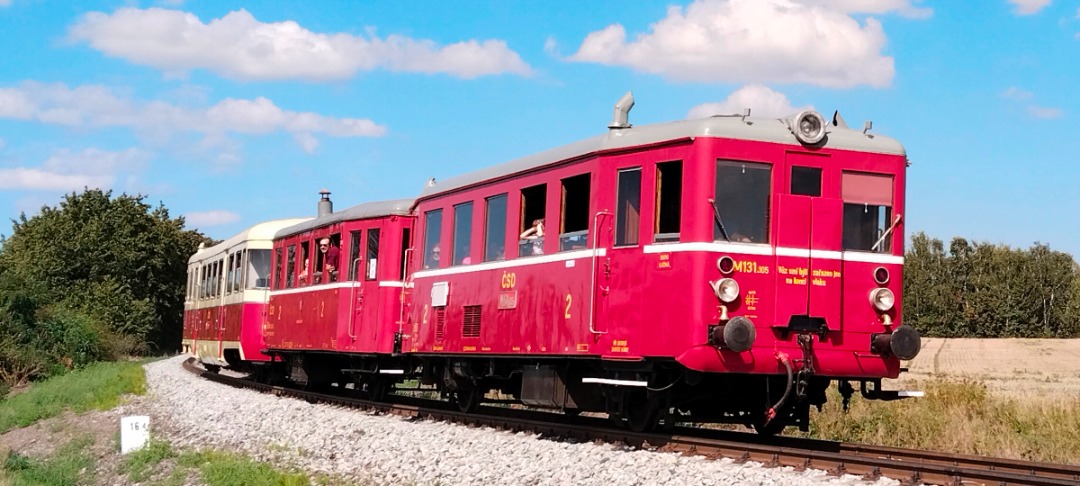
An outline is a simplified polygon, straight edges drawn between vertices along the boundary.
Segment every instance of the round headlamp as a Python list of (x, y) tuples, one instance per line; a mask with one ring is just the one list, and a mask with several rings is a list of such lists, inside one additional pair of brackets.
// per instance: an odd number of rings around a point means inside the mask
[(725, 278), (717, 282), (715, 289), (718, 298), (725, 303), (731, 303), (738, 297), (740, 289), (738, 284), (733, 278)]
[(728, 256), (723, 256), (717, 260), (717, 267), (719, 271), (723, 274), (730, 274), (734, 270), (735, 264), (734, 260)]
[(878, 288), (871, 291), (869, 296), (870, 298), (870, 302), (876, 310), (883, 312), (890, 310), (893, 306), (895, 302), (895, 297), (893, 292), (886, 288)]
[(796, 115), (792, 129), (797, 139), (802, 143), (810, 145), (817, 144), (824, 138), (826, 125), (823, 117), (815, 111), (808, 110), (800, 112)]
[(880, 285), (884, 285), (888, 283), (890, 276), (889, 271), (884, 267), (877, 267), (874, 271), (874, 279), (876, 283)]

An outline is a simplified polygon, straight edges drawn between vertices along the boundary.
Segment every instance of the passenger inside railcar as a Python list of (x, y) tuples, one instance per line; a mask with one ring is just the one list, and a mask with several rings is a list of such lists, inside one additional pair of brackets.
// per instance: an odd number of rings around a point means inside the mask
[(322, 238), (319, 243), (319, 258), (321, 262), (322, 271), (316, 274), (316, 283), (336, 282), (338, 278), (338, 270), (340, 251), (337, 247), (332, 245), (330, 238)]
[(532, 226), (521, 233), (520, 240), (527, 240), (522, 242), (520, 250), (523, 256), (530, 255), (543, 255), (544, 227), (544, 221), (542, 218), (533, 220)]
[(435, 244), (429, 252), (425, 262), (424, 268), (428, 269), (433, 268), (438, 268), (441, 254), (441, 250), (438, 244)]

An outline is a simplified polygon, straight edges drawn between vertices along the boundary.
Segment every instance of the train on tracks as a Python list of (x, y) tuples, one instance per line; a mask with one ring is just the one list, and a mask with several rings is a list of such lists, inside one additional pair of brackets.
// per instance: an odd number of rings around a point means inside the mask
[(314, 389), (348, 385), (378, 400), (408, 379), (433, 387), (465, 411), (474, 410), (495, 391), (529, 406), (605, 414), (637, 431), (681, 421), (739, 423), (771, 435), (790, 425), (807, 429), (810, 407), (825, 404), (827, 390), (834, 382), (846, 404), (857, 388), (866, 399), (897, 400), (907, 393), (882, 389), (881, 379), (898, 377), (902, 361), (917, 356), (921, 336), (903, 321), (901, 299), (906, 152), (898, 141), (808, 110), (783, 118), (757, 118), (745, 113), (633, 127), (628, 121), (633, 99), (629, 93), (618, 102), (608, 130), (600, 135), (471, 173), (429, 183), (415, 198), (365, 203), (336, 213), (324, 190), (314, 219), (266, 222), (190, 257), (183, 347), (212, 370), (222, 366), (251, 369), (260, 379), (283, 380)]

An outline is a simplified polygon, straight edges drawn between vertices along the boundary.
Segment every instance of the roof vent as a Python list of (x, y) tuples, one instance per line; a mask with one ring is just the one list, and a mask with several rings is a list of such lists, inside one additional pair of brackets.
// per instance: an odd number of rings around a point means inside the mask
[(320, 217), (334, 213), (333, 212), (333, 204), (330, 198), (330, 191), (326, 189), (322, 189), (319, 193), (321, 197), (318, 203), (318, 209), (317, 216)]
[(614, 114), (612, 122), (608, 127), (610, 129), (621, 129), (630, 128), (632, 125), (628, 121), (628, 114), (634, 105), (634, 100), (632, 92), (628, 91), (614, 106)]

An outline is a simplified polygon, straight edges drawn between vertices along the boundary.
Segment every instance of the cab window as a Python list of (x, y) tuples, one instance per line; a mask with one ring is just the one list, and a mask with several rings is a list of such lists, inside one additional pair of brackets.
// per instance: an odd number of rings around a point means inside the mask
[(725, 239), (720, 223), (722, 222), (728, 240), (733, 242), (752, 243), (768, 243), (771, 191), (771, 165), (738, 161), (718, 160), (716, 169), (714, 218), (721, 221), (714, 221), (714, 240), (720, 241)]
[(891, 238), (885, 234), (892, 222), (893, 190), (893, 179), (892, 175), (855, 172), (843, 172), (842, 177), (842, 197), (844, 202), (843, 217), (843, 246), (845, 250), (885, 252), (891, 251)]

